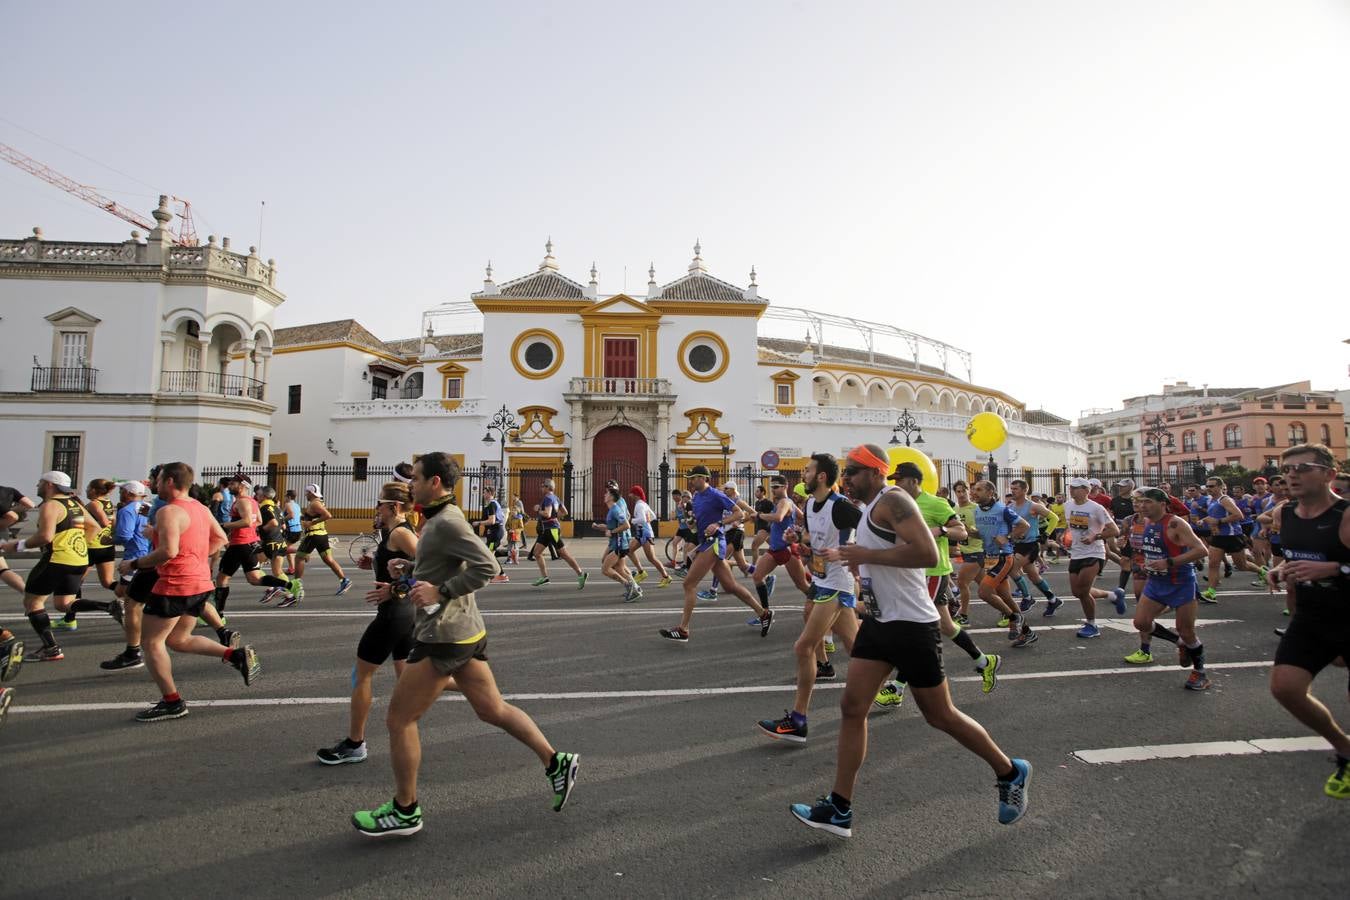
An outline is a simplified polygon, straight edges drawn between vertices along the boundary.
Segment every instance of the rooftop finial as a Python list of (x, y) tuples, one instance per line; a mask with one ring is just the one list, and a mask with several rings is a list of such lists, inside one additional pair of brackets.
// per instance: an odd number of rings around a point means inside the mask
[(756, 286), (757, 282), (757, 276), (756, 271), (753, 264), (749, 274), (750, 282), (750, 286)]
[(694, 247), (694, 257), (689, 266), (688, 270), (691, 274), (702, 273), (706, 273), (706, 267), (701, 257), (701, 243), (697, 238)]
[(541, 270), (547, 269), (557, 271), (559, 267), (556, 260), (553, 255), (553, 243), (550, 235), (546, 242), (546, 255), (540, 266)]
[(590, 284), (595, 285), (598, 283), (597, 279), (598, 275), (598, 272), (595, 261), (593, 261), (590, 270)]
[(493, 269), (492, 264), (490, 259), (489, 259), (485, 268), (486, 280), (491, 282), (493, 275)]
[(655, 285), (655, 276), (654, 261), (649, 263), (649, 285)]

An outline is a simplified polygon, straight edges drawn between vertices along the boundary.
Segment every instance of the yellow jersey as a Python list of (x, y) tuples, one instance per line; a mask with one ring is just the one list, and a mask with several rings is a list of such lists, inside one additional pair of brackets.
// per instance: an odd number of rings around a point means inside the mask
[(112, 503), (106, 499), (101, 498), (90, 503), (97, 503), (102, 511), (107, 522), (107, 526), (99, 526), (95, 518), (89, 516), (85, 524), (89, 549), (105, 549), (113, 546), (113, 528), (116, 515), (116, 511)]
[[(302, 514), (302, 521), (304, 533), (308, 535), (327, 535), (326, 520), (306, 520)], [(305, 509), (306, 514), (310, 507), (308, 504)]]
[(78, 500), (70, 495), (51, 497), (47, 502), (56, 503), (65, 509), (65, 516), (57, 525), (51, 543), (44, 548), (42, 561), (64, 566), (85, 567), (89, 565), (87, 539), (85, 533), (85, 510)]

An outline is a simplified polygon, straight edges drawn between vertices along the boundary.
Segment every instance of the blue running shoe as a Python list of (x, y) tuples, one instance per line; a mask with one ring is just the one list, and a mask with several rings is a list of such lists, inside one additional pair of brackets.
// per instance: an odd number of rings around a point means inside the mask
[(1034, 605), (1035, 599), (1025, 595), (1019, 602), (1019, 607), (1022, 612), (1028, 612)]
[(1047, 601), (1046, 607), (1043, 613), (1043, 617), (1052, 617), (1059, 608), (1063, 605), (1064, 601), (1058, 597), (1054, 597)]
[(841, 813), (827, 794), (818, 799), (813, 806), (802, 804), (791, 804), (790, 811), (795, 818), (809, 827), (826, 831), (837, 836), (845, 838), (851, 837), (852, 811)]
[(697, 595), (697, 600), (708, 602), (713, 602), (717, 600), (718, 596), (716, 591), (709, 589), (701, 590)]
[(1126, 612), (1126, 600), (1125, 602), (1126, 593), (1123, 588), (1118, 587), (1113, 590), (1113, 603), (1118, 615), (1124, 615)]
[(1028, 761), (1021, 759), (1011, 759), (1012, 763), (1017, 772), (1017, 777), (1011, 781), (996, 781), (999, 799), (998, 812), (998, 821), (1003, 825), (1013, 824), (1025, 814), (1028, 803), (1028, 791), (1032, 773), (1032, 766)]
[(350, 578), (343, 577), (340, 581), (335, 596), (340, 596), (346, 593), (352, 586), (352, 582)]
[(772, 597), (776, 582), (776, 575), (770, 573), (764, 580), (764, 584), (767, 596)]
[(1075, 633), (1077, 637), (1086, 639), (1091, 638), (1096, 638), (1100, 636), (1100, 629), (1093, 623), (1087, 623)]

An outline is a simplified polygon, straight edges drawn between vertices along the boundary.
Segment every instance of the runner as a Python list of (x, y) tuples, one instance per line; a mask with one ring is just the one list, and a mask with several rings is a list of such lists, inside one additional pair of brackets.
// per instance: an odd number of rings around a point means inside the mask
[(562, 558), (577, 575), (579, 591), (585, 587), (588, 573), (584, 572), (565, 546), (561, 532), (561, 518), (568, 512), (554, 492), (554, 483), (551, 479), (542, 482), (541, 487), (544, 493), (540, 503), (533, 508), (537, 521), (536, 541), (530, 551), (529, 557), (537, 563), (541, 576), (531, 584), (536, 587), (550, 583), (549, 572), (543, 551), (548, 550), (554, 560)]
[(508, 547), (508, 561), (513, 566), (519, 564), (519, 551), (523, 544), (523, 534), (525, 518), (523, 503), (519, 496), (515, 496), (512, 500), (507, 519)]
[(373, 676), (392, 655), (396, 679), (402, 676), (413, 645), (414, 608), (408, 596), (394, 597), (387, 588), (400, 577), (391, 571), (391, 561), (409, 561), (415, 558), (419, 538), (405, 517), (413, 504), (407, 484), (396, 481), (383, 485), (377, 507), (377, 516), (380, 539), (374, 557), (375, 588), (365, 596), (368, 603), (377, 605), (375, 616), (367, 626), (358, 644), (354, 668), (348, 732), (344, 738), (331, 747), (318, 750), (316, 756), (325, 766), (364, 762), (367, 758), (365, 731), (373, 699)]
[[(1195, 563), (1207, 557), (1207, 548), (1194, 534), (1186, 520), (1170, 512), (1166, 492), (1158, 488), (1144, 488), (1135, 499), (1133, 519), (1146, 523), (1141, 536), (1143, 567), (1147, 574), (1147, 581), (1135, 612), (1134, 625), (1140, 636), (1140, 649), (1124, 658), (1127, 663), (1142, 665), (1152, 663), (1151, 640), (1157, 636), (1178, 646), (1180, 666), (1193, 666), (1184, 688), (1201, 692), (1211, 685), (1205, 670), (1205, 651), (1196, 634)], [(1176, 615), (1176, 632), (1157, 624), (1155, 619), (1173, 609)]]
[[(149, 492), (143, 482), (129, 481), (122, 484), (119, 491), (120, 503), (115, 519), (113, 542), (123, 547), (123, 562), (133, 562), (151, 551), (148, 533), (150, 505), (146, 502)], [(124, 615), (122, 624), (126, 641), (125, 649), (111, 659), (99, 664), (103, 670), (123, 670), (143, 667), (144, 661), (141, 646), (143, 603), (148, 597), (148, 591), (138, 592), (134, 599), (129, 592), (133, 577), (121, 576), (115, 590), (123, 605)], [(137, 575), (154, 576), (154, 570), (140, 570)]]
[(301, 507), (297, 501), (295, 490), (286, 490), (285, 495), (284, 511), (286, 550), (286, 565), (285, 574), (289, 576), (294, 575), (297, 548), (302, 539)]
[[(975, 664), (974, 671), (982, 676), (982, 691), (987, 694), (995, 689), (1001, 661), (999, 656), (981, 652), (968, 632), (952, 620), (948, 604), (950, 588), (948, 578), (953, 568), (948, 554), (949, 540), (963, 541), (968, 535), (961, 519), (947, 501), (921, 490), (923, 473), (915, 463), (899, 464), (888, 479), (915, 500), (920, 513), (935, 539), (939, 557), (937, 565), (926, 570), (928, 594), (937, 607), (940, 632), (964, 651)], [(874, 706), (885, 710), (897, 708), (903, 700), (906, 682), (897, 679), (884, 685), (873, 700)]]
[[(978, 595), (987, 603), (1005, 613), (998, 626), (1009, 628), (1008, 637), (1014, 648), (1023, 648), (1039, 639), (1012, 600), (1009, 579), (1013, 564), (1014, 545), (1029, 532), (1030, 524), (997, 499), (996, 487), (990, 481), (982, 480), (974, 485), (974, 497), (977, 507), (973, 515), (984, 546), (983, 574)], [(1047, 604), (1045, 615), (1052, 615), (1062, 601)]]
[(745, 502), (739, 493), (738, 486), (733, 482), (726, 482), (721, 488), (725, 493), (745, 515), (745, 519), (730, 526), (726, 530), (728, 553), (738, 569), (747, 576), (754, 576), (753, 567), (747, 562), (744, 552), (745, 531), (742, 522), (754, 520), (755, 512), (754, 507)]
[(912, 497), (885, 484), (889, 466), (883, 448), (869, 443), (851, 450), (843, 476), (849, 495), (865, 503), (856, 543), (827, 552), (830, 559), (860, 571), (862, 622), (854, 642), (846, 687), (843, 694), (834, 789), (813, 804), (792, 804), (789, 811), (803, 824), (843, 837), (852, 836), (854, 788), (867, 748), (867, 711), (878, 689), (894, 668), (912, 687), (916, 702), (929, 725), (947, 733), (991, 766), (998, 780), (998, 819), (1001, 824), (1013, 824), (1025, 814), (1032, 767), (1026, 760), (1008, 758), (979, 723), (960, 712), (952, 702), (943, 670), (937, 610), (927, 596), (922, 568), (938, 564), (937, 546)]
[(289, 596), (278, 604), (278, 608), (293, 606), (305, 597), (303, 576), (310, 553), (317, 551), (320, 559), (340, 580), (335, 596), (340, 596), (350, 589), (352, 582), (346, 576), (331, 550), (326, 522), (333, 517), (324, 504), (319, 485), (310, 484), (305, 487), (306, 503), (300, 515), (304, 530), (304, 536), (297, 551), (293, 578), (288, 588)]
[(655, 513), (647, 503), (644, 487), (635, 484), (630, 487), (629, 496), (632, 501), (632, 538), (628, 555), (636, 570), (635, 581), (640, 584), (646, 580), (647, 575), (638, 558), (639, 548), (644, 551), (648, 561), (660, 574), (661, 579), (657, 587), (664, 588), (671, 584), (671, 576), (657, 555), (654, 548), (655, 539), (654, 524), (657, 520)]
[(259, 506), (250, 495), (252, 484), (246, 478), (234, 481), (228, 521), (221, 527), (227, 536), (227, 545), (220, 559), (213, 600), (216, 611), (223, 616), (230, 592), (230, 579), (242, 568), (248, 583), (255, 586), (266, 586), (269, 594), (286, 590), (291, 583), (285, 578), (263, 574), (258, 561), (260, 542), (258, 527), (262, 521)]
[[(553, 794), (553, 809), (561, 812), (576, 782), (579, 754), (555, 751), (527, 713), (503, 701), (486, 656), (486, 630), (473, 593), (484, 586), (500, 568), (451, 501), (450, 487), (459, 481), (460, 469), (446, 453), (435, 452), (422, 455), (414, 466), (411, 496), (424, 510), (425, 521), (412, 573), (399, 582), (416, 611), (415, 640), (406, 668), (396, 683), (387, 717), (396, 790), (393, 798), (375, 809), (359, 811), (352, 816), (353, 827), (366, 836), (409, 835), (421, 830), (423, 823), (417, 796), (417, 779), (422, 757), (417, 722), (448, 689), (462, 693), (481, 721), (500, 728), (535, 752), (545, 767), (545, 775)], [(367, 599), (380, 603), (393, 594), (390, 585), (380, 584)]]
[(1124, 615), (1126, 610), (1125, 591), (1119, 587), (1112, 593), (1093, 588), (1093, 583), (1105, 566), (1107, 550), (1103, 539), (1116, 537), (1120, 532), (1106, 507), (1089, 498), (1089, 480), (1078, 477), (1069, 480), (1070, 500), (1065, 504), (1070, 556), (1069, 570), (1071, 589), (1080, 602), (1086, 622), (1075, 634), (1080, 638), (1087, 639), (1099, 637), (1101, 632), (1095, 622), (1096, 600), (1111, 597), (1118, 615)]
[(624, 603), (635, 602), (643, 597), (641, 589), (628, 570), (626, 564), (630, 541), (631, 524), (626, 505), (621, 502), (619, 488), (610, 486), (606, 488), (605, 502), (607, 507), (607, 514), (605, 523), (592, 523), (595, 529), (604, 532), (608, 540), (606, 552), (602, 560), (601, 573), (624, 587)]
[(283, 514), (276, 502), (276, 489), (265, 485), (258, 488), (255, 493), (258, 500), (258, 508), (260, 520), (259, 533), (263, 555), (269, 562), (272, 576), (285, 584), (284, 588), (269, 588), (262, 596), (259, 602), (266, 603), (280, 593), (284, 593), (289, 586), (289, 578), (285, 576), (283, 565), (287, 552), (287, 536), (284, 527)]
[(1272, 591), (1284, 585), (1293, 617), (1277, 649), (1270, 682), (1271, 693), (1297, 720), (1327, 740), (1336, 751), (1336, 769), (1326, 781), (1324, 792), (1333, 798), (1350, 799), (1350, 739), (1324, 704), (1310, 694), (1313, 679), (1334, 660), (1350, 661), (1350, 505), (1350, 501), (1330, 490), (1336, 474), (1336, 457), (1324, 444), (1308, 444), (1289, 447), (1280, 457), (1291, 500), (1282, 507), (1279, 533), (1284, 556), (1280, 564), (1268, 572), (1267, 580)]
[(757, 485), (755, 491), (756, 499), (754, 504), (755, 514), (755, 529), (750, 548), (750, 561), (752, 569), (758, 564), (760, 547), (770, 538), (769, 517), (774, 511), (775, 503), (770, 497), (770, 490), (762, 483)]
[(1050, 509), (1058, 523), (1050, 536), (1050, 550), (1053, 551), (1048, 560), (1051, 565), (1057, 564), (1060, 557), (1066, 553), (1063, 543), (1063, 538), (1067, 530), (1064, 506), (1065, 498), (1060, 494), (1056, 494), (1053, 501), (1050, 505)]
[[(1250, 499), (1250, 513), (1254, 521), (1250, 534), (1252, 555), (1255, 563), (1262, 568), (1272, 563), (1268, 535), (1260, 517), (1274, 506), (1275, 502), (1274, 494), (1269, 491), (1267, 478), (1259, 476), (1253, 480), (1253, 492)], [(1265, 586), (1265, 578), (1253, 582), (1253, 586)]]
[(663, 638), (682, 643), (689, 641), (689, 627), (697, 600), (699, 582), (710, 572), (732, 593), (753, 610), (761, 621), (761, 637), (767, 636), (773, 624), (773, 612), (763, 607), (749, 591), (735, 580), (725, 560), (726, 550), (725, 527), (742, 519), (744, 514), (728, 496), (710, 485), (711, 473), (706, 466), (697, 465), (690, 469), (686, 476), (693, 491), (693, 506), (696, 531), (703, 539), (694, 552), (693, 560), (683, 580), (684, 598), (683, 614), (678, 627), (660, 629), (659, 633)]
[(781, 476), (771, 476), (770, 485), (773, 507), (766, 517), (769, 529), (767, 551), (757, 562), (752, 581), (762, 608), (768, 609), (776, 582), (775, 568), (783, 565), (796, 586), (809, 598), (813, 591), (812, 579), (802, 561), (802, 551), (810, 552), (797, 538), (798, 534), (796, 527), (800, 513), (796, 505), (788, 498), (786, 480)]
[(224, 532), (205, 507), (187, 496), (195, 474), (187, 463), (177, 462), (164, 465), (159, 474), (158, 492), (165, 505), (156, 512), (156, 549), (138, 559), (120, 563), (121, 574), (128, 575), (134, 569), (155, 569), (158, 576), (145, 607), (142, 638), (145, 660), (163, 698), (153, 706), (136, 714), (139, 723), (181, 718), (189, 712), (174, 682), (168, 649), (220, 659), (240, 672), (246, 685), (254, 683), (261, 669), (252, 647), (225, 647), (192, 633), (196, 618), (204, 612), (212, 593), (209, 558), (228, 543)]
[(975, 513), (977, 506), (970, 498), (970, 489), (967, 482), (960, 480), (951, 485), (957, 501), (956, 512), (966, 533), (966, 538), (957, 545), (960, 563), (957, 572), (957, 590), (960, 596), (959, 611), (954, 621), (963, 626), (969, 625), (969, 603), (971, 596), (971, 586), (983, 571), (984, 553), (983, 542), (976, 524)]
[(1211, 529), (1209, 540), (1207, 587), (1201, 594), (1201, 601), (1210, 604), (1218, 604), (1216, 596), (1220, 569), (1225, 563), (1225, 555), (1229, 555), (1234, 565), (1240, 570), (1254, 572), (1264, 577), (1264, 573), (1248, 559), (1239, 523), (1244, 516), (1233, 498), (1227, 495), (1225, 480), (1213, 475), (1206, 482), (1206, 489), (1209, 495), (1204, 521)]
[[(1109, 508), (1118, 530), (1122, 536), (1126, 533), (1123, 523), (1126, 519), (1134, 514), (1134, 494), (1137, 484), (1131, 479), (1127, 478), (1116, 482), (1113, 489), (1114, 493), (1109, 502)], [(1117, 557), (1120, 567), (1117, 586), (1123, 589), (1130, 583), (1133, 565), (1133, 555), (1124, 547)]]
[[(486, 545), (495, 558), (499, 547), (505, 538), (506, 512), (496, 498), (496, 488), (491, 485), (485, 485), (481, 490), (483, 503), (480, 521), (477, 526), (477, 530)], [(490, 583), (507, 583), (510, 579), (506, 573), (499, 571)]]
[(779, 720), (760, 720), (758, 727), (767, 737), (804, 745), (808, 733), (807, 714), (816, 679), (834, 678), (833, 668), (828, 662), (820, 663), (819, 652), (827, 634), (837, 635), (851, 652), (858, 626), (854, 578), (845, 565), (829, 558), (829, 552), (848, 543), (861, 518), (860, 510), (834, 489), (839, 477), (838, 463), (830, 453), (812, 454), (803, 476), (812, 489), (806, 513), (811, 543), (810, 569), (813, 589), (807, 595), (803, 629), (793, 647), (796, 660), (796, 693), (793, 707)]
[(1012, 480), (1010, 487), (1013, 501), (1009, 508), (1029, 524), (1025, 534), (1016, 540), (1013, 546), (1013, 567), (1008, 579), (1017, 584), (1025, 598), (1020, 605), (1020, 612), (1030, 611), (1035, 602), (1030, 593), (1033, 578), (1036, 587), (1043, 595), (1048, 605), (1058, 607), (1060, 602), (1036, 565), (1040, 557), (1040, 520), (1049, 514), (1048, 508), (1028, 495), (1028, 483), (1021, 478)]
[[(1277, 475), (1271, 481), (1273, 504), (1268, 511), (1257, 516), (1258, 520), (1262, 527), (1271, 549), (1271, 566), (1276, 565), (1284, 558), (1280, 535), (1283, 509), (1289, 499), (1287, 480), (1281, 475)], [(1273, 632), (1282, 637), (1286, 632), (1286, 628), (1276, 627)], [(1284, 616), (1290, 616), (1290, 609), (1287, 604), (1282, 611)]]
[[(16, 489), (9, 487), (0, 487), (0, 530), (0, 534), (8, 534), (11, 527), (26, 518), (27, 511), (36, 507), (33, 501)], [(6, 628), (0, 626), (0, 682), (10, 681), (17, 676), (23, 662), (25, 647), (24, 642)], [(0, 579), (20, 594), (24, 593), (24, 580), (9, 567), (0, 552)], [(11, 700), (13, 691), (5, 689)]]

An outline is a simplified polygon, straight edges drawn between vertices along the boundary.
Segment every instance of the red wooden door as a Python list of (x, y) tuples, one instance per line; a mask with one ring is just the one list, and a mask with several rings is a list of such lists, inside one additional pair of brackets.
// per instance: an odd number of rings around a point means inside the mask
[(607, 512), (604, 500), (607, 480), (618, 480), (621, 493), (625, 496), (630, 486), (635, 483), (644, 485), (647, 489), (647, 439), (641, 432), (629, 426), (616, 425), (605, 428), (596, 435), (592, 443), (593, 463), (593, 514), (596, 521), (603, 521)]
[(636, 386), (634, 380), (637, 376), (637, 364), (638, 342), (636, 338), (621, 338), (605, 337), (603, 343), (603, 372), (606, 392), (634, 393)]

